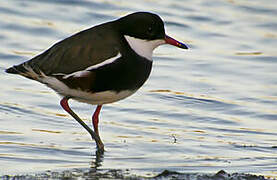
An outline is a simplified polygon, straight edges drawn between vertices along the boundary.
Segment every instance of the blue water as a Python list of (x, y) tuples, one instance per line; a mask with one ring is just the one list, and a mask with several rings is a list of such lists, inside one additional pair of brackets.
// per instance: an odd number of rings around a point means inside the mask
[[(229, 172), (244, 172), (277, 177), (277, 63), (277, 7), (274, 0), (262, 1), (257, 0), (247, 1), (227, 0), (221, 1), (217, 0), (171, 1), (143, 0), (135, 3), (131, 1), (107, 1), (82, 0), (60, 1), (56, 0), (40, 1), (9, 0), (0, 2), (0, 85), (0, 174), (15, 174), (78, 168), (89, 168), (97, 166), (99, 170), (104, 169), (127, 169), (134, 173), (146, 175), (156, 174), (166, 169), (182, 172), (216, 172), (222, 169)], [(106, 152), (101, 159), (95, 158), (95, 145), (85, 130), (58, 106), (60, 97), (47, 87), (25, 78), (4, 73), (5, 68), (29, 59), (43, 51), (56, 42), (84, 29), (136, 11), (149, 11), (159, 14), (165, 22), (167, 34), (189, 45), (190, 50), (183, 50), (166, 45), (158, 48), (154, 54), (154, 65), (151, 76), (145, 85), (134, 95), (122, 101), (104, 106), (100, 119), (100, 134), (106, 146)], [(72, 108), (82, 117), (86, 123), (91, 124), (90, 119), (95, 107), (71, 101)]]

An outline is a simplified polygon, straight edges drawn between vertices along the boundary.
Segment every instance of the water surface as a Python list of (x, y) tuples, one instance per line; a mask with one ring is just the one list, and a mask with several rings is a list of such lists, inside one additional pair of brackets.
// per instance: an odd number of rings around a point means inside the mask
[[(12, 0), (0, 2), (1, 31), (0, 58), (0, 96), (0, 174), (15, 174), (37, 172), (48, 170), (61, 170), (77, 168), (120, 169), (128, 169), (136, 174), (150, 175), (162, 172), (165, 169), (182, 172), (216, 172), (222, 169), (229, 172), (244, 172), (277, 177), (277, 73), (277, 31), (277, 7), (273, 5), (276, 1), (257, 1), (218, 0), (172, 1), (146, 0), (134, 3), (130, 1), (98, 1), (90, 0), (76, 1), (19, 1)], [(100, 133), (107, 148), (103, 158), (95, 158), (95, 146), (90, 137), (59, 105), (60, 97), (47, 87), (25, 78), (4, 73), (5, 68), (29, 59), (43, 51), (58, 41), (86, 28), (111, 20), (135, 11), (149, 11), (159, 14), (165, 22), (167, 34), (190, 45), (190, 50), (186, 51), (168, 46), (159, 47), (154, 54), (154, 66), (150, 79), (136, 94), (122, 101), (104, 106), (100, 119)], [(86, 123), (91, 124), (91, 116), (95, 107), (71, 101), (72, 108), (82, 117)]]

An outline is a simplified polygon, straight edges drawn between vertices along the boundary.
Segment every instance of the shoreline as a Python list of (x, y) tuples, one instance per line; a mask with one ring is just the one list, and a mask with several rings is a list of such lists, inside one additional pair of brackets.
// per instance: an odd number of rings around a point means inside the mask
[(135, 174), (131, 174), (128, 170), (113, 169), (109, 170), (101, 170), (101, 171), (91, 168), (93, 169), (79, 169), (65, 170), (60, 172), (56, 171), (46, 171), (42, 173), (33, 174), (19, 175), (8, 175), (0, 176), (1, 179), (5, 180), (18, 179), (16, 180), (45, 179), (112, 179), (145, 180), (164, 179), (162, 180), (173, 179), (186, 179), (191, 180), (189, 179), (217, 180), (221, 180), (230, 179), (234, 180), (238, 179), (255, 180), (276, 179), (276, 177), (268, 177), (261, 175), (257, 175), (245, 173), (229, 173), (223, 170), (221, 170), (216, 173), (184, 173), (173, 171), (165, 170), (157, 175), (148, 177), (144, 176), (140, 176)]

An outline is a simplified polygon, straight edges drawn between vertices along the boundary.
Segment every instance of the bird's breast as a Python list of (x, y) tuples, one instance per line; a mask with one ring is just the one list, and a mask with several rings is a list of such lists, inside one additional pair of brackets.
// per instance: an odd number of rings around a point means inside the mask
[(150, 74), (152, 66), (152, 61), (150, 61), (140, 57), (136, 59), (124, 59), (124, 56), (123, 58), (113, 63), (98, 69), (95, 71), (96, 75), (95, 82), (92, 84), (91, 91), (96, 92), (100, 92), (109, 90), (113, 91), (118, 92), (126, 90), (130, 90), (132, 91), (140, 88), (148, 78)]

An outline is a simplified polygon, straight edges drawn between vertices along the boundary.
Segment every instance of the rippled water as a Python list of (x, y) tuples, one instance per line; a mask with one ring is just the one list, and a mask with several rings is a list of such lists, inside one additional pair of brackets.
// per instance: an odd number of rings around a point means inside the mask
[[(166, 169), (184, 172), (216, 172), (221, 169), (231, 172), (245, 172), (277, 177), (277, 62), (277, 7), (274, 0), (262, 1), (214, 0), (174, 1), (146, 0), (135, 3), (131, 1), (84, 1), (73, 0), (69, 1), (50, 0), (46, 1), (11, 1), (0, 1), (0, 75), (0, 95), (0, 174), (13, 174), (65, 169), (98, 167), (98, 169), (127, 169), (139, 174), (155, 174)], [(59, 40), (63, 39), (79, 31), (97, 24), (115, 19), (121, 16), (136, 11), (150, 11), (159, 14), (165, 21), (168, 34), (188, 44), (191, 49), (187, 51), (168, 46), (162, 46), (155, 51), (154, 66), (150, 79), (136, 94), (122, 101), (104, 106), (100, 119), (100, 131), (107, 151), (101, 159), (95, 157), (95, 144), (90, 140), (90, 136), (59, 106), (59, 98), (53, 91), (38, 83), (21, 77), (4, 73), (5, 68), (24, 61), (43, 51)], [(72, 101), (73, 108), (88, 124), (95, 107)]]

